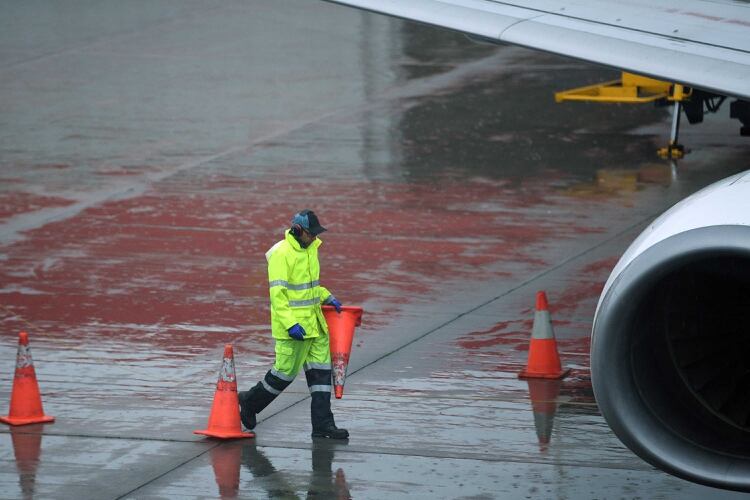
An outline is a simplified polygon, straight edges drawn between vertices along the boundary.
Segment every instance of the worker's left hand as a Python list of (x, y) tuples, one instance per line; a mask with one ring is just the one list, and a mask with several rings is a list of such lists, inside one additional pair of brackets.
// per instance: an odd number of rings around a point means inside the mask
[(303, 341), (306, 333), (303, 327), (298, 323), (297, 323), (288, 329), (288, 334), (292, 339)]
[(333, 306), (336, 310), (337, 313), (340, 313), (342, 309), (342, 304), (336, 298), (332, 298), (329, 304)]

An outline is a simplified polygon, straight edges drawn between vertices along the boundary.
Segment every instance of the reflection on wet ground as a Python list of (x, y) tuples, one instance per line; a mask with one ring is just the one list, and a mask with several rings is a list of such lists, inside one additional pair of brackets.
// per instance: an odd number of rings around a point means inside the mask
[[(346, 498), (419, 497), (693, 497), (721, 494), (654, 471), (619, 444), (599, 414), (591, 392), (588, 355), (590, 323), (601, 287), (622, 250), (656, 214), (707, 183), (749, 167), (735, 146), (716, 142), (723, 125), (710, 122), (683, 135), (703, 147), (677, 166), (656, 162), (653, 152), (668, 132), (668, 116), (661, 109), (553, 104), (553, 91), (609, 78), (611, 72), (515, 48), (475, 45), (461, 36), (316, 2), (182, 2), (162, 0), (132, 11), (116, 3), (14, 4), (0, 20), (0, 100), (0, 322), (0, 401), (9, 399), (18, 330), (29, 331), (46, 411), (58, 417), (56, 424), (0, 430), (0, 497)], [(346, 304), (362, 304), (367, 314), (355, 340), (344, 399), (334, 404), (338, 422), (353, 433), (347, 445), (311, 441), (306, 386), (298, 380), (262, 415), (254, 443), (216, 443), (190, 434), (205, 423), (223, 346), (232, 342), (241, 390), (262, 376), (272, 361), (264, 252), (279, 238), (293, 211), (313, 207), (329, 229), (321, 253), (324, 283)], [(516, 375), (526, 360), (536, 290), (546, 290), (563, 363), (573, 372), (560, 384), (519, 380)], [(663, 137), (642, 130), (655, 123)]]
[[(35, 484), (37, 470), (41, 457), (41, 448), (42, 434), (38, 432), (43, 428), (43, 424), (36, 424), (25, 428), (15, 427), (11, 427), (10, 432), (15, 463), (18, 475), (18, 484), (22, 498), (34, 498)], [(33, 433), (26, 433), (29, 431), (38, 431)]]

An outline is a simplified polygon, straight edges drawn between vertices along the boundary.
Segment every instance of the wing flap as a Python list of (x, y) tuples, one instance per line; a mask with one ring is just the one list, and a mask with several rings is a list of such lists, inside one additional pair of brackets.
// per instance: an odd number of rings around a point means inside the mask
[(727, 49), (701, 50), (706, 47), (694, 47), (685, 42), (673, 42), (671, 47), (659, 40), (650, 40), (645, 37), (638, 41), (617, 38), (604, 33), (596, 33), (535, 22), (525, 22), (514, 25), (503, 34), (502, 41), (575, 58), (655, 78), (683, 84), (724, 95), (750, 99), (750, 57), (746, 57), (747, 65), (736, 61), (740, 59), (736, 53), (719, 54)]

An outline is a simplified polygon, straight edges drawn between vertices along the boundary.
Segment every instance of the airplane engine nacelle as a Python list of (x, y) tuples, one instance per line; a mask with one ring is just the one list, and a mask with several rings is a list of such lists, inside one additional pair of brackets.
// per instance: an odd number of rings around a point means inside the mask
[(600, 298), (593, 325), (591, 355), (592, 383), (599, 408), (616, 435), (634, 452), (652, 465), (689, 480), (722, 488), (750, 491), (750, 170), (714, 184), (683, 200), (654, 221), (632, 244), (615, 267)]

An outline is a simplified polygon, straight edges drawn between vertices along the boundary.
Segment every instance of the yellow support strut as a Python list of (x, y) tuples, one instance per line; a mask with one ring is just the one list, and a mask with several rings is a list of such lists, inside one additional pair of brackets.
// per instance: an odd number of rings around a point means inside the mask
[(566, 101), (578, 101), (608, 103), (626, 103), (635, 104), (652, 102), (662, 100), (674, 102), (674, 113), (669, 145), (656, 151), (661, 157), (673, 159), (682, 158), (685, 152), (684, 147), (677, 142), (679, 129), (681, 102), (690, 99), (693, 90), (680, 84), (675, 84), (630, 73), (622, 72), (621, 79), (567, 90), (555, 93), (555, 101), (559, 103)]
[(555, 93), (555, 102), (572, 101), (578, 101), (612, 103), (646, 103), (669, 98), (672, 85), (668, 82), (653, 79), (629, 73), (623, 72), (620, 80), (616, 80), (588, 86), (576, 88)]

